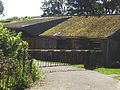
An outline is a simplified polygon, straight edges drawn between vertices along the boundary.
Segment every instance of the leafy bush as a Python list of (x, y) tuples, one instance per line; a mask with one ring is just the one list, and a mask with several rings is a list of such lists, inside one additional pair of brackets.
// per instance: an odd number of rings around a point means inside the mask
[(13, 79), (15, 78), (11, 77), (16, 73), (18, 63), (17, 60), (14, 59), (13, 61), (13, 58), (5, 57), (3, 53), (1, 51), (0, 53), (0, 83), (1, 81), (0, 86), (0, 90), (4, 90), (9, 88), (7, 87), (10, 87), (15, 83)]
[(37, 70), (35, 66), (33, 68), (33, 63), (32, 65), (33, 60), (29, 60), (28, 57), (28, 44), (27, 42), (22, 40), (21, 37), (22, 33), (19, 33), (16, 35), (10, 32), (5, 28), (3, 28), (3, 26), (0, 22), (0, 90), (24, 90), (24, 88), (28, 87), (30, 83), (35, 81), (37, 76), (38, 78), (39, 76), (40, 75), (35, 73), (37, 73)]
[(39, 75), (41, 75), (39, 68), (40, 67), (36, 67), (36, 63), (37, 63), (34, 59), (33, 61), (32, 68), (31, 72), (32, 70), (31, 74), (32, 72), (32, 77), (33, 81), (35, 81), (39, 79), (40, 78)]

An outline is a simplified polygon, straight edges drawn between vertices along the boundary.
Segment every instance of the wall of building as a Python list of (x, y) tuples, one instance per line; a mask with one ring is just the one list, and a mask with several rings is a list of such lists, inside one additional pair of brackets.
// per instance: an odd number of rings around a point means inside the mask
[(115, 31), (117, 32), (111, 33), (113, 34), (109, 36), (108, 39), (108, 46), (107, 44), (108, 48), (108, 56), (107, 54), (108, 57), (107, 62), (109, 63), (108, 66), (111, 67), (120, 67), (120, 30)]
[(87, 38), (73, 37), (66, 37), (50, 36), (41, 36), (37, 37), (23, 37), (23, 39), (29, 42), (30, 46), (30, 48), (35, 49), (104, 49), (104, 48), (106, 44), (105, 45), (106, 40), (104, 39), (91, 39)]
[(38, 60), (53, 62), (59, 62), (71, 64), (84, 64), (86, 68), (93, 68), (102, 66), (100, 62), (101, 52), (102, 51), (96, 50), (31, 50), (30, 49), (29, 54), (31, 57), (32, 58), (36, 58)]
[[(108, 67), (120, 67), (120, 44), (119, 40), (112, 39), (108, 38), (110, 39), (105, 39), (89, 38), (73, 37), (60, 37), (54, 36), (56, 37), (46, 36), (41, 36), (39, 37), (30, 39), (30, 36), (28, 40), (26, 37), (26, 40), (30, 43), (31, 47), (29, 48), (34, 49), (50, 49), (67, 50), (101, 50), (101, 53), (94, 54), (94, 53), (90, 55), (90, 58), (94, 58), (93, 59), (96, 64), (96, 65)], [(69, 56), (69, 57), (74, 60), (75, 58), (73, 59), (72, 56), (74, 54), (70, 55)], [(80, 58), (79, 55), (74, 52), (74, 53), (79, 56), (74, 56)], [(61, 56), (60, 52), (58, 55), (60, 54)], [(76, 60), (78, 60), (77, 58)]]
[(107, 51), (106, 55), (107, 53), (106, 57), (107, 56), (106, 60), (107, 62), (107, 66), (110, 67), (120, 67), (120, 58), (118, 57), (119, 51), (118, 53), (119, 47), (118, 41), (117, 41), (113, 39), (109, 39), (107, 45)]
[[(60, 61), (61, 60), (66, 61), (67, 59), (71, 59), (67, 61), (71, 62), (75, 60), (77, 63), (79, 60), (79, 63), (83, 63), (85, 60), (81, 57), (82, 53), (80, 52), (74, 52), (74, 50), (89, 50), (93, 50), (93, 52), (90, 52), (89, 55), (90, 61), (88, 61), (95, 64), (99, 67), (100, 66), (104, 67), (102, 66), (106, 65), (106, 51), (107, 43), (107, 39), (92, 39), (77, 37), (61, 37), (53, 36), (55, 37), (51, 36), (42, 36), (38, 37), (33, 37), (29, 38), (31, 37), (26, 38), (25, 36), (24, 40), (28, 41), (30, 45), (30, 49), (34, 49), (39, 50), (37, 51), (35, 51), (31, 52), (32, 59), (33, 58), (34, 58), (42, 60), (49, 60), (47, 61), (54, 60), (52, 61), (56, 60)], [(72, 52), (47, 52), (39, 51), (40, 50), (50, 50), (48, 49), (52, 50), (51, 49), (55, 50), (53, 49), (62, 50), (73, 50)], [(83, 53), (83, 56), (86, 57), (87, 53)], [(94, 50), (97, 50), (101, 52), (97, 52), (95, 51), (94, 53)]]

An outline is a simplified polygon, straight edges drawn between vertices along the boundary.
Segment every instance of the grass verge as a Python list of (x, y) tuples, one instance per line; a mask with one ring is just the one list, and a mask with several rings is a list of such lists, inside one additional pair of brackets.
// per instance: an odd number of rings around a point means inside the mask
[(109, 75), (112, 74), (120, 74), (120, 68), (116, 69), (117, 68), (99, 68), (95, 69), (95, 70), (101, 73)]
[(113, 78), (118, 79), (116, 80), (120, 80), (120, 76), (114, 76)]
[(84, 68), (84, 64), (76, 64), (72, 66), (79, 68)]
[(94, 70), (104, 74), (109, 75), (115, 74), (115, 76), (113, 75), (112, 77), (115, 79), (120, 80), (120, 68), (98, 68)]

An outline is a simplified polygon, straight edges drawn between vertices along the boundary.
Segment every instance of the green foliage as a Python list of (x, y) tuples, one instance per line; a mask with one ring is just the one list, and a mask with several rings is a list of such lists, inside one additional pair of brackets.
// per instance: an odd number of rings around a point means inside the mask
[(64, 13), (65, 9), (65, 2), (68, 0), (45, 0), (42, 2), (42, 6), (41, 9), (42, 9), (44, 13), (43, 12), (43, 16), (52, 16), (55, 15), (53, 16), (59, 15), (63, 15), (65, 12)]
[(44, 0), (43, 4), (41, 9), (42, 9), (44, 13), (43, 12), (43, 16), (59, 15), (88, 15), (86, 16), (91, 15), (99, 15), (114, 14), (120, 14), (120, 0)]
[[(3, 26), (0, 22), (0, 51), (1, 49), (0, 54), (0, 90), (24, 90), (24, 88), (28, 87), (30, 83), (37, 80), (38, 75), (35, 73), (37, 73), (37, 68), (36, 70), (35, 65), (32, 69), (31, 66), (32, 68), (32, 63), (31, 63), (32, 61), (28, 59), (28, 44), (27, 42), (22, 40), (21, 37), (21, 35), (23, 34), (19, 33), (16, 35), (10, 32), (5, 28), (3, 28)], [(32, 79), (35, 78), (34, 80)], [(36, 72), (34, 72), (35, 70)], [(33, 73), (30, 73), (31, 72)]]
[(39, 67), (36, 66), (36, 62), (37, 63), (34, 59), (32, 66), (32, 77), (33, 81), (35, 81), (39, 79), (40, 79), (40, 75), (41, 75), (39, 68)]
[(16, 59), (10, 58), (6, 56), (4, 56), (4, 55), (1, 51), (0, 53), (0, 90), (10, 90), (10, 86), (12, 88), (15, 83), (16, 83), (16, 79), (14, 78), (16, 74), (18, 66), (18, 63)]

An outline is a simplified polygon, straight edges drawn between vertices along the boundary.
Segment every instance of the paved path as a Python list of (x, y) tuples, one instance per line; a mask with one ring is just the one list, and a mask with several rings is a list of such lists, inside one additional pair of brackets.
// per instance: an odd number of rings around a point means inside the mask
[[(58, 66), (60, 67), (43, 68), (44, 73), (45, 73), (46, 77), (44, 85), (41, 86), (39, 83), (41, 82), (39, 82), (33, 87), (27, 90), (120, 90), (120, 83), (119, 81), (112, 78), (106, 75), (98, 73), (99, 72), (87, 70), (82, 69), (78, 69), (74, 67), (70, 66)], [(45, 72), (46, 70), (48, 72)]]

